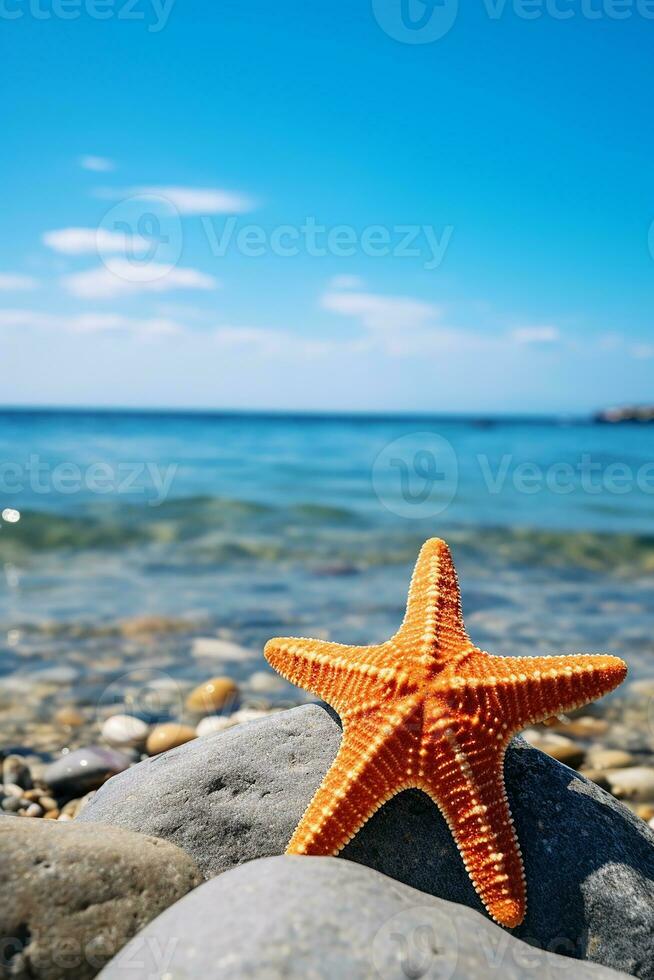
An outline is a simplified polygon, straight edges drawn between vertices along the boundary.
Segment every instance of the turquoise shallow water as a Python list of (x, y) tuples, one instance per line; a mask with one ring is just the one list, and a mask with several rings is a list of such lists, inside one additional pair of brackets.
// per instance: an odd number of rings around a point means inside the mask
[[(654, 428), (598, 425), (565, 421), (438, 420), (29, 412), (0, 414), (0, 561), (0, 673), (6, 680), (35, 675), (46, 667), (68, 667), (79, 691), (91, 699), (137, 665), (189, 681), (206, 676), (206, 665), (190, 655), (193, 637), (220, 634), (252, 649), (254, 667), (265, 639), (278, 633), (328, 636), (346, 642), (374, 642), (388, 636), (401, 619), (411, 566), (421, 542), (433, 534), (450, 540), (460, 574), (469, 629), (478, 644), (504, 654), (608, 651), (625, 656), (635, 676), (653, 676)], [(154, 614), (168, 619), (156, 642), (126, 639), (124, 621)]]

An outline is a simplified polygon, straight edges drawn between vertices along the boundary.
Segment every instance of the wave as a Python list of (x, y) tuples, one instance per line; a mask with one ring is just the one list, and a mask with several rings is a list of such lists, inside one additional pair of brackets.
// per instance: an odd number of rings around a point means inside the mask
[(5, 525), (0, 536), (0, 562), (25, 561), (42, 553), (74, 555), (90, 552), (124, 551), (155, 568), (191, 571), (193, 566), (260, 561), (300, 562), (316, 565), (335, 562), (352, 569), (412, 562), (424, 538), (436, 534), (447, 538), (462, 558), (481, 561), (487, 566), (525, 565), (562, 570), (572, 568), (609, 572), (623, 577), (654, 573), (654, 534), (548, 530), (534, 528), (467, 525), (445, 526), (443, 522), (391, 521), (380, 523), (346, 508), (300, 503), (281, 508), (248, 501), (197, 496), (169, 501), (156, 508), (132, 505), (98, 504), (83, 509), (77, 517), (40, 511), (23, 511), (19, 524)]

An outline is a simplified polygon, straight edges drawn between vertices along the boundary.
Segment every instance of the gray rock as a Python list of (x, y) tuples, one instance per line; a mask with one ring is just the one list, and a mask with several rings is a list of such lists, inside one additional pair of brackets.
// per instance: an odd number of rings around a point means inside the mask
[(598, 965), (574, 963), (553, 953), (529, 947), (471, 909), (426, 895), (363, 866), (333, 858), (284, 857), (257, 860), (213, 879), (169, 909), (130, 942), (103, 971), (99, 980), (147, 980), (154, 977), (186, 978), (204, 977), (246, 980), (308, 980), (346, 978), (350, 980), (406, 980), (431, 977), (440, 980), (470, 980), (493, 977), (499, 980), (543, 980), (574, 975), (575, 980), (608, 980), (625, 976)]
[[(109, 822), (171, 840), (192, 854), (207, 878), (251, 859), (282, 853), (299, 819), (337, 751), (341, 733), (333, 715), (318, 705), (307, 705), (199, 739), (139, 764), (108, 782), (89, 803), (79, 820)], [(508, 750), (505, 767), (508, 793), (525, 861), (528, 889), (528, 913), (515, 935), (575, 957), (588, 959), (654, 979), (654, 835), (645, 823), (594, 784), (518, 739)], [(478, 909), (482, 909), (443, 818), (432, 802), (417, 790), (397, 795), (376, 813), (341, 854), (345, 857), (373, 868), (426, 893)]]
[(91, 977), (147, 923), (202, 880), (194, 860), (172, 844), (112, 827), (13, 818), (0, 820), (0, 924), (2, 977), (83, 980)]
[(132, 762), (128, 756), (116, 750), (98, 746), (88, 746), (68, 753), (51, 763), (44, 769), (43, 780), (56, 796), (78, 796), (98, 787), (111, 776), (124, 771)]

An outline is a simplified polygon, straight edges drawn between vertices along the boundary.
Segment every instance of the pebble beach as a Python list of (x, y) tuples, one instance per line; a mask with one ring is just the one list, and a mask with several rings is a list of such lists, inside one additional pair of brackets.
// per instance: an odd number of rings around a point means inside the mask
[[(17, 457), (28, 444), (54, 466), (72, 453), (81, 471), (101, 447), (108, 464), (137, 457), (177, 466), (168, 497), (153, 505), (144, 497), (25, 493), (11, 500), (11, 517), (0, 530), (0, 753), (2, 772), (0, 838), (7, 850), (3, 888), (11, 890), (24, 871), (14, 828), (20, 827), (20, 853), (47, 854), (47, 865), (65, 867), (65, 843), (29, 826), (66, 825), (82, 835), (75, 846), (93, 849), (95, 822), (114, 827), (103, 861), (139, 851), (134, 833), (153, 841), (142, 871), (157, 897), (133, 902), (138, 929), (121, 927), (96, 960), (80, 953), (73, 973), (52, 960), (53, 937), (69, 916), (74, 942), (83, 943), (85, 928), (65, 907), (51, 922), (38, 906), (39, 882), (25, 896), (34, 937), (26, 942), (9, 906), (0, 906), (0, 922), (17, 949), (5, 962), (9, 977), (92, 977), (164, 910), (157, 840), (172, 848), (165, 866), (178, 868), (178, 890), (170, 893), (179, 906), (229, 874), (244, 860), (282, 861), (283, 846), (267, 842), (265, 804), (252, 801), (243, 788), (282, 801), (296, 775), (281, 776), (277, 788), (264, 788), (272, 773), (256, 733), (268, 730), (283, 754), (298, 736), (296, 719), (309, 717), (321, 732), (322, 711), (313, 697), (276, 676), (263, 659), (263, 644), (272, 635), (312, 636), (356, 645), (388, 638), (400, 624), (412, 565), (422, 540), (435, 532), (448, 539), (458, 565), (467, 626), (479, 647), (502, 656), (606, 652), (625, 658), (630, 672), (624, 685), (601, 701), (523, 732), (523, 744), (568, 768), (542, 771), (552, 785), (551, 847), (555, 847), (556, 821), (604, 841), (607, 853), (648, 875), (638, 841), (654, 829), (654, 650), (651, 615), (653, 555), (644, 493), (618, 498), (606, 487), (599, 493), (521, 495), (513, 482), (497, 494), (480, 485), (473, 461), (482, 448), (492, 462), (509, 449), (519, 461), (525, 443), (539, 447), (544, 468), (556, 459), (573, 459), (580, 443), (609, 462), (624, 450), (606, 427), (439, 426), (437, 433), (454, 447), (459, 464), (456, 492), (435, 514), (411, 513), (411, 499), (375, 476), (376, 462), (390, 445), (416, 450), (416, 423), (265, 421), (9, 416), (2, 431), (2, 452)], [(616, 910), (590, 913), (588, 905), (559, 950), (541, 912), (528, 925), (548, 954), (578, 957), (644, 977), (654, 976), (654, 951), (640, 950), (638, 963), (607, 940), (605, 923)], [(593, 809), (569, 819), (568, 784), (556, 782), (560, 770), (593, 801), (611, 799), (634, 840), (621, 852)], [(301, 766), (296, 804), (279, 808), (279, 839), (288, 831), (294, 805), (303, 810), (336, 729), (326, 728)], [(367, 856), (360, 862), (423, 893), (476, 907), (474, 897), (440, 879), (404, 876), (387, 861)], [(172, 786), (168, 759), (183, 759), (190, 773), (225, 767), (233, 751), (237, 760), (205, 791), (183, 781)], [(79, 878), (91, 906), (130, 895), (132, 863), (115, 895), (100, 897), (92, 870)], [(216, 859), (211, 841), (221, 820), (224, 842), (243, 839), (245, 851)], [(429, 841), (425, 813), (410, 811), (415, 841)], [(613, 883), (617, 901), (647, 905), (641, 893)], [(215, 795), (234, 802), (217, 816), (197, 806)], [(627, 436), (634, 465), (647, 458), (642, 436)], [(291, 875), (296, 872), (274, 864), (261, 869), (262, 878)], [(580, 938), (583, 927), (603, 937), (596, 950)], [(260, 757), (253, 776), (239, 760)], [(376, 888), (372, 879), (338, 887)]]

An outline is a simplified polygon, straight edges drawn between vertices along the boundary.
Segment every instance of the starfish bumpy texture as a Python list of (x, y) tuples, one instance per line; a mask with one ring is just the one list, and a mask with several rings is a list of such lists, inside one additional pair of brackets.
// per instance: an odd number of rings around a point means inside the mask
[(503, 767), (505, 751), (513, 735), (524, 727), (585, 704), (614, 689), (626, 676), (626, 663), (613, 656), (499, 657), (476, 648), (465, 632), (456, 573), (448, 547), (443, 540), (431, 539), (422, 547), (411, 582), (405, 619), (396, 635), (381, 645), (358, 647), (312, 639), (276, 638), (266, 643), (265, 657), (280, 674), (328, 702), (340, 715), (344, 733), (338, 754), (292, 836), (287, 854), (336, 855), (381, 805), (406, 788), (420, 788), (432, 798), (448, 823), (476, 891), (492, 918), (509, 928), (520, 924), (526, 912), (526, 887), (522, 859), (506, 795)]

